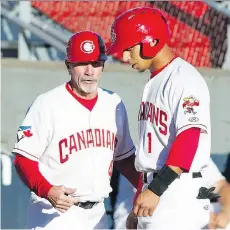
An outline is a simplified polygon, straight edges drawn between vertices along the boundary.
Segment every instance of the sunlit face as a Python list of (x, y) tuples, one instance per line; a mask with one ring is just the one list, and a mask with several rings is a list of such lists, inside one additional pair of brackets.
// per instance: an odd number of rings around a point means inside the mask
[(142, 59), (140, 55), (141, 49), (141, 47), (139, 43), (138, 45), (134, 46), (133, 47), (129, 49), (124, 51), (123, 54), (123, 60), (124, 62), (128, 62), (132, 67), (134, 69), (138, 70), (140, 72), (144, 72), (145, 70), (150, 68), (152, 60), (150, 59)]
[(81, 63), (70, 63), (71, 79), (72, 83), (75, 87), (79, 94), (96, 94), (97, 92), (98, 84), (102, 70), (103, 70), (103, 62), (99, 61), (95, 62)]

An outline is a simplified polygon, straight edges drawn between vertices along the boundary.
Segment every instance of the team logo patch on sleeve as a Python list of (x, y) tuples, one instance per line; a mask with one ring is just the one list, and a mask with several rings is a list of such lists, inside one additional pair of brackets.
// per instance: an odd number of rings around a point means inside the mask
[(31, 131), (31, 126), (20, 126), (18, 130), (17, 137), (17, 142), (18, 142), (24, 138), (26, 137), (28, 138), (34, 135), (33, 134)]
[(194, 108), (194, 107), (199, 106), (199, 100), (197, 99), (193, 96), (190, 96), (183, 99), (183, 101), (184, 101), (182, 105), (182, 106), (184, 110), (184, 114), (191, 114), (195, 115), (197, 113)]

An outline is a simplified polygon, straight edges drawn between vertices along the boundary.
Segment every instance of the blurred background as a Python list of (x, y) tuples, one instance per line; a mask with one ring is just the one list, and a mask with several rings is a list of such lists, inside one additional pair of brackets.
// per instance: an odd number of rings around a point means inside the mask
[[(92, 30), (100, 34), (108, 47), (110, 43), (110, 28), (113, 21), (119, 14), (131, 8), (142, 6), (156, 7), (162, 11), (168, 22), (172, 37), (170, 44), (175, 53), (197, 67), (204, 77), (208, 85), (211, 96), (212, 142), (211, 156), (220, 170), (226, 177), (230, 181), (230, 91), (230, 2), (226, 1), (113, 1), (79, 1), (75, 2), (53, 1), (2, 1), (1, 2), (1, 156), (1, 229), (24, 229), (29, 197), (29, 192), (19, 179), (13, 165), (13, 157), (11, 153), (16, 137), (16, 132), (24, 117), (27, 109), (32, 102), (38, 95), (55, 87), (70, 79), (64, 64), (65, 52), (67, 41), (73, 32), (84, 30)], [(110, 56), (104, 70), (101, 81), (101, 86), (116, 92), (121, 96), (127, 108), (132, 139), (137, 142), (137, 116), (142, 90), (149, 76), (147, 72), (140, 75)], [(120, 174), (114, 171), (112, 182), (115, 191), (110, 194), (110, 198), (105, 201), (110, 227), (113, 228), (113, 212), (117, 197)]]

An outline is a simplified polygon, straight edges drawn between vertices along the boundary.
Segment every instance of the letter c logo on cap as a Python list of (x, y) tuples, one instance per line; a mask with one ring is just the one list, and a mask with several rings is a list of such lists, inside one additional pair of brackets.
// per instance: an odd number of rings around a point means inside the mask
[(94, 41), (86, 40), (82, 42), (80, 46), (80, 47), (83, 52), (88, 54), (93, 52), (95, 48), (95, 46), (93, 42)]

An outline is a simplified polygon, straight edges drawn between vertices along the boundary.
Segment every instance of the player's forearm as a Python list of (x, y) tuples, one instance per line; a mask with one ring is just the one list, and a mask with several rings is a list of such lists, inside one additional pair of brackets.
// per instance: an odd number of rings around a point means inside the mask
[(127, 178), (132, 185), (136, 188), (138, 187), (139, 177), (140, 177), (140, 173), (136, 171), (134, 163), (135, 159), (135, 154), (134, 154), (129, 157), (122, 160), (116, 161), (114, 163), (114, 167), (116, 167), (122, 174), (123, 175)]
[(29, 159), (21, 155), (17, 154), (15, 158), (14, 164), (17, 172), (19, 175), (21, 179), (27, 186), (30, 190), (34, 192), (39, 196), (43, 198), (47, 198), (48, 193), (50, 189), (52, 186), (42, 175), (39, 170), (38, 166), (38, 162)]
[(183, 170), (179, 167), (170, 165), (168, 165), (171, 169), (179, 175), (182, 174)]
[(219, 191), (219, 195), (221, 196), (219, 200), (221, 205), (221, 211), (228, 213), (229, 219), (230, 217), (230, 185), (226, 180), (225, 182), (221, 187)]
[(133, 202), (134, 204), (138, 196), (142, 191), (143, 183), (142, 174), (140, 171), (139, 178), (138, 185), (136, 193), (134, 198)]
[[(216, 188), (215, 189), (214, 192), (219, 194), (222, 187), (224, 187), (226, 183), (227, 183), (225, 179), (222, 179), (216, 182), (216, 183), (211, 186), (212, 187)], [(212, 172), (210, 171), (210, 173), (214, 173)], [(209, 166), (210, 168), (210, 163)]]
[[(176, 138), (170, 150), (168, 158), (165, 164), (169, 166), (174, 170), (172, 167), (175, 166), (183, 170), (188, 171), (189, 171), (191, 166), (198, 147), (200, 135), (200, 129), (198, 128), (190, 128), (180, 133)], [(180, 172), (180, 170), (175, 168), (176, 172)]]

